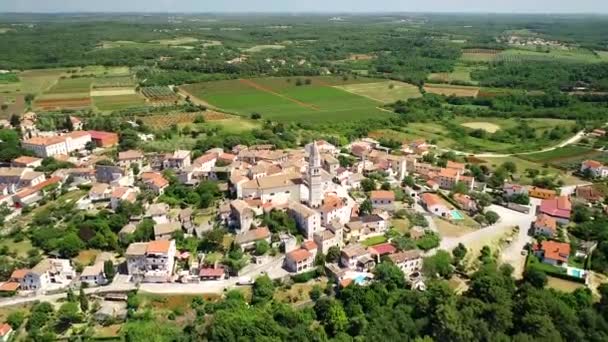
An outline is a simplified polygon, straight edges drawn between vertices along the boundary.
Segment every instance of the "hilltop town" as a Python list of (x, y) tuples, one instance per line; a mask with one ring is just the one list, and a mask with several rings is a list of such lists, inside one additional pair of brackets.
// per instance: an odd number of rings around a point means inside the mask
[(17, 341), (496, 341), (606, 341), (608, 337), (608, 143), (606, 112), (608, 105), (608, 22), (604, 16), (417, 14), (152, 14), (10, 14), (0, 14), (0, 209), (0, 342)]

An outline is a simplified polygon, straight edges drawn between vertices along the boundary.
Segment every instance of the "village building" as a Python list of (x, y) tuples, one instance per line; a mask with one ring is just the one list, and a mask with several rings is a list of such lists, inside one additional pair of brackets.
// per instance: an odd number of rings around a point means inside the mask
[(460, 208), (461, 209), (470, 213), (474, 213), (478, 211), (478, 207), (476, 202), (469, 195), (457, 193), (453, 195), (453, 200), (457, 203)]
[(11, 338), (12, 337), (14, 332), (11, 326), (7, 323), (4, 323), (0, 325), (0, 342), (8, 342)]
[(371, 269), (375, 263), (374, 262), (368, 250), (360, 244), (352, 244), (347, 246), (341, 251), (340, 260), (340, 266), (353, 270), (362, 270)]
[(533, 235), (543, 235), (549, 238), (555, 237), (557, 233), (557, 223), (556, 219), (548, 215), (544, 214), (539, 214), (533, 224)]
[(89, 133), (81, 131), (77, 131), (75, 132), (71, 132), (61, 136), (35, 137), (22, 141), (21, 145), (25, 149), (33, 152), (37, 157), (45, 158), (62, 154), (67, 155), (75, 151), (84, 150), (87, 143), (91, 141), (91, 136)]
[(435, 215), (442, 217), (447, 217), (447, 218), (451, 217), (451, 210), (438, 195), (430, 193), (423, 193), (420, 197), (420, 201), (422, 206), (429, 212)]
[(142, 181), (147, 188), (151, 190), (154, 194), (158, 195), (162, 195), (167, 187), (169, 186), (169, 181), (162, 176), (162, 174), (155, 172), (143, 172), (141, 176)]
[(130, 168), (133, 164), (137, 165), (140, 170), (143, 169), (144, 161), (145, 163), (145, 158), (144, 154), (140, 151), (136, 150), (127, 150), (129, 151), (118, 152), (117, 165), (118, 165), (124, 168)]
[(64, 259), (53, 259), (45, 258), (31, 269), (14, 270), (9, 281), (19, 283), (19, 289), (23, 291), (46, 291), (55, 288), (61, 288), (66, 286), (74, 279), (76, 274), (70, 263), (70, 260)]
[(570, 246), (568, 243), (564, 243), (553, 241), (547, 240), (542, 242), (539, 244), (535, 244), (533, 249), (534, 253), (542, 262), (555, 266), (567, 267), (567, 264), (570, 253)]
[(143, 243), (132, 243), (127, 249), (125, 253), (127, 264), (128, 274), (132, 276), (132, 281), (138, 282), (138, 281), (162, 283), (171, 281), (175, 261), (176, 247), (174, 240), (160, 240)]
[(42, 164), (43, 159), (41, 158), (32, 157), (28, 156), (22, 156), (12, 160), (11, 165), (12, 167), (21, 168), (35, 168), (41, 166)]
[(373, 215), (367, 215), (359, 217), (355, 217), (344, 226), (344, 241), (357, 242), (362, 241), (371, 237), (384, 235), (388, 229), (388, 221), (383, 217), (374, 213)]
[(288, 215), (293, 218), (296, 222), (298, 228), (302, 233), (306, 239), (313, 239), (314, 234), (321, 231), (321, 215), (316, 211), (300, 203), (296, 202), (291, 202), (288, 204), (287, 211)]
[(533, 187), (529, 188), (529, 196), (532, 197), (542, 199), (552, 199), (556, 197), (557, 196), (557, 192), (553, 190), (545, 189), (537, 187)]
[(255, 249), (256, 242), (266, 240), (269, 244), (271, 241), (271, 233), (267, 227), (257, 227), (259, 228), (249, 230), (243, 233), (238, 234), (235, 238), (235, 242), (244, 250), (250, 250)]
[(173, 235), (177, 232), (181, 231), (181, 223), (177, 222), (167, 222), (163, 223), (158, 223), (154, 225), (154, 236), (155, 240), (168, 240), (172, 239)]
[(108, 132), (100, 131), (88, 131), (92, 141), (97, 147), (102, 148), (106, 148), (111, 147), (117, 145), (119, 141), (119, 137), (117, 133)]
[(185, 150), (178, 150), (173, 153), (166, 156), (162, 164), (164, 169), (178, 169), (176, 170), (182, 169), (191, 165), (191, 151)]
[(290, 252), (286, 254), (284, 263), (284, 267), (290, 272), (296, 273), (305, 272), (313, 269), (314, 265), (314, 255), (310, 252), (304, 248), (300, 248)]
[(604, 178), (608, 176), (608, 166), (603, 165), (602, 163), (594, 160), (587, 160), (582, 162), (580, 170), (581, 173), (589, 172), (593, 178)]
[(413, 273), (421, 271), (423, 262), (423, 254), (418, 250), (411, 250), (390, 254), (389, 259), (398, 267), (402, 270), (405, 276), (409, 278)]
[(376, 190), (371, 192), (370, 198), (372, 203), (372, 208), (377, 209), (391, 211), (395, 209), (394, 205), (395, 197), (395, 192), (391, 191)]
[(93, 265), (85, 267), (79, 277), (80, 282), (88, 284), (88, 286), (98, 286), (105, 285), (108, 281), (104, 272), (104, 262), (98, 262)]
[(528, 196), (529, 192), (528, 191), (528, 187), (522, 185), (511, 183), (505, 183), (503, 187), (503, 192), (505, 197), (507, 198), (511, 198), (515, 196), (521, 195)]
[(539, 210), (540, 213), (545, 214), (556, 219), (558, 223), (563, 224), (569, 223), (572, 209), (572, 205), (569, 197), (565, 196), (561, 196), (550, 199), (546, 199), (542, 200)]

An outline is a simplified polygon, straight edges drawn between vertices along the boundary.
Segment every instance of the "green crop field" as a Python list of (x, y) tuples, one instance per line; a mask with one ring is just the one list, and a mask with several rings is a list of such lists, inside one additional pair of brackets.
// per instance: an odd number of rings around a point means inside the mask
[(392, 113), (378, 109), (378, 102), (365, 97), (356, 95), (333, 86), (371, 82), (375, 81), (366, 78), (352, 79), (345, 80), (337, 77), (321, 77), (295, 78), (270, 78), (247, 80), (234, 80), (202, 83), (190, 85), (183, 87), (190, 93), (216, 107), (242, 115), (248, 115), (254, 112), (260, 113), (264, 119), (283, 121), (326, 122), (384, 117), (392, 117)]
[(49, 94), (59, 94), (82, 93), (86, 93), (90, 92), (91, 85), (95, 79), (89, 78), (83, 77), (85, 78), (69, 78), (61, 79), (52, 87), (46, 92)]
[(393, 81), (386, 81), (384, 82), (380, 82), (356, 84), (341, 86), (335, 86), (340, 89), (375, 100), (381, 103), (392, 103), (398, 100), (405, 100), (422, 96), (417, 86), (403, 82)]
[(524, 155), (519, 157), (535, 162), (548, 163), (571, 158), (576, 158), (583, 157), (589, 155), (594, 154), (594, 150), (584, 147), (572, 145), (568, 146), (549, 151), (538, 153)]
[(551, 61), (578, 63), (596, 63), (604, 61), (601, 57), (589, 50), (583, 49), (574, 49), (568, 50), (552, 49), (547, 52), (540, 52), (535, 50), (517, 49), (509, 49), (500, 53), (497, 57), (496, 61), (513, 62), (540, 61), (540, 62)]
[(135, 94), (133, 95), (125, 95), (109, 96), (93, 97), (93, 103), (96, 108), (101, 111), (111, 111), (123, 109), (131, 107), (140, 107), (146, 105), (145, 99), (140, 95)]

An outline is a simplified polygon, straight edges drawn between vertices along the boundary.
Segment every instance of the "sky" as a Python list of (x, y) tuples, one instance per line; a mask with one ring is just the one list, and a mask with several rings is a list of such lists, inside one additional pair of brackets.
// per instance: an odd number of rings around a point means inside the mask
[(608, 0), (490, 0), (100, 0), (0, 0), (0, 12), (187, 12), (343, 12), (470, 12), (503, 13), (608, 13)]

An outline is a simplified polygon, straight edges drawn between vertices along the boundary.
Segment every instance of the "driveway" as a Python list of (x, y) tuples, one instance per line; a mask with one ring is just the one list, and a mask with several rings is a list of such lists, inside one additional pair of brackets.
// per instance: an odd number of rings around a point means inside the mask
[[(438, 248), (451, 252), (460, 242), (468, 248), (482, 246), (494, 240), (503, 236), (516, 226), (519, 227), (519, 231), (507, 248), (504, 249), (501, 254), (501, 260), (512, 265), (515, 269), (514, 276), (519, 277), (523, 271), (525, 256), (521, 256), (521, 251), (527, 243), (532, 242), (532, 237), (528, 235), (528, 231), (532, 222), (535, 220), (534, 209), (528, 214), (521, 213), (501, 206), (493, 205), (486, 210), (494, 211), (500, 216), (500, 220), (495, 224), (491, 226), (477, 230), (468, 234), (459, 237), (447, 238), (443, 238)], [(437, 249), (436, 249), (427, 254), (433, 255)]]

